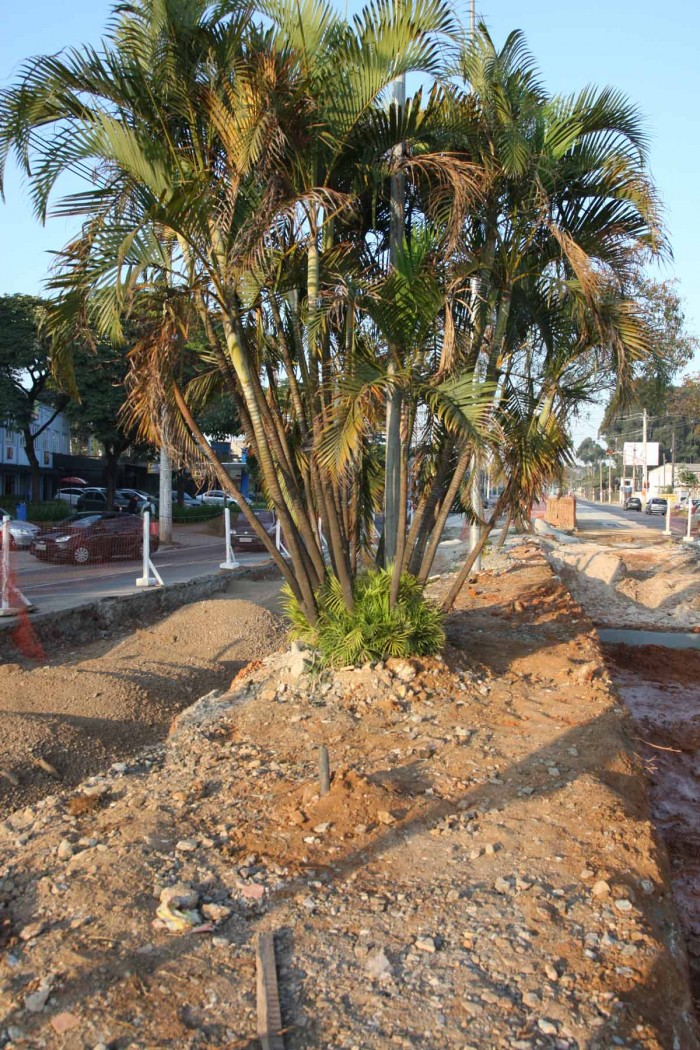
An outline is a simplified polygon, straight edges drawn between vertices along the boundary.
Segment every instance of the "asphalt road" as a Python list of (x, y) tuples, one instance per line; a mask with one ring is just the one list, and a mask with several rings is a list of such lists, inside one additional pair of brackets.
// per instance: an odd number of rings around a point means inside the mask
[[(136, 579), (142, 575), (142, 562), (133, 558), (119, 559), (81, 566), (40, 562), (27, 552), (18, 551), (11, 554), (11, 566), (15, 583), (38, 612), (53, 612), (74, 607), (103, 598), (137, 593)], [(225, 558), (223, 540), (160, 550), (153, 556), (152, 560), (166, 585), (183, 582), (219, 571), (220, 564)], [(267, 553), (237, 553), (236, 558), (243, 567), (268, 560)]]
[[(577, 525), (581, 532), (590, 531), (651, 530), (661, 534), (666, 529), (666, 516), (645, 514), (645, 512), (627, 511), (618, 506), (585, 501), (578, 499), (577, 504)], [(674, 536), (681, 537), (686, 534), (687, 524), (687, 514), (671, 516), (671, 531)], [(693, 521), (692, 536), (698, 538), (698, 521), (696, 517)]]

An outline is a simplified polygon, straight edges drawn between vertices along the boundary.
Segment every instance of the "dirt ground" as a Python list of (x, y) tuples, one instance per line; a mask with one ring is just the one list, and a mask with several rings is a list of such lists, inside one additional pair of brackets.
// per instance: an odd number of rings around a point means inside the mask
[(617, 539), (616, 543), (588, 542), (565, 544), (546, 542), (546, 548), (550, 561), (571, 591), (597, 625), (613, 627), (635, 627), (668, 630), (700, 630), (700, 551), (697, 547), (668, 542), (661, 539), (654, 542)]
[[(21, 804), (36, 800), (56, 788), (58, 775), (63, 785), (71, 785), (154, 742), (163, 739), (175, 714), (203, 693), (227, 685), (233, 674), (250, 660), (269, 654), (280, 644), (282, 633), (281, 619), (255, 603), (225, 596), (183, 607), (158, 624), (135, 631), (116, 644), (102, 641), (35, 666), (32, 662), (0, 664), (0, 816)], [(270, 583), (248, 584), (253, 593), (270, 590)]]
[[(252, 664), (223, 696), (208, 696), (178, 717), (168, 740), (66, 791), (14, 812), (0, 827), (0, 935), (6, 942), (0, 966), (0, 1038), (6, 1046), (103, 1050), (256, 1048), (254, 937), (261, 929), (275, 932), (285, 1045), (290, 1050), (384, 1050), (391, 1046), (430, 1050), (610, 1050), (696, 1050), (699, 1044), (689, 996), (685, 952), (669, 890), (667, 857), (649, 821), (642, 758), (636, 756), (633, 730), (608, 678), (592, 623), (553, 575), (535, 544), (513, 548), (467, 588), (449, 624), (445, 661), (395, 662), (335, 673), (296, 674), (302, 655), (283, 653)], [(193, 636), (185, 609), (157, 628), (174, 664), (189, 658)], [(230, 619), (219, 622), (207, 658), (220, 664), (230, 650)], [(329, 749), (333, 778), (328, 796), (318, 793), (318, 747)]]

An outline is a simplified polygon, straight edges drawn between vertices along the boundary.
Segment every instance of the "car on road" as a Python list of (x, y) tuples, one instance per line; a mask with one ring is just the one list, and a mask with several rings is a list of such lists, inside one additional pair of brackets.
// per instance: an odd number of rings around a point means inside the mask
[(0, 524), (5, 517), (11, 517), (9, 528), (10, 538), (10, 549), (26, 549), (30, 547), (34, 538), (40, 531), (40, 527), (25, 521), (21, 521), (13, 519), (9, 511), (0, 507)]
[[(118, 557), (138, 558), (142, 555), (143, 524), (139, 517), (114, 511), (100, 513), (76, 514), (55, 526), (39, 533), (32, 542), (30, 553), (40, 560), (53, 561), (67, 561), (81, 566), (93, 561), (103, 561)], [(152, 536), (150, 549), (153, 553), (158, 547), (158, 536)]]
[(653, 497), (646, 502), (645, 513), (651, 515), (657, 514), (658, 515), (666, 515), (668, 505), (666, 499), (658, 497)]
[(640, 511), (641, 513), (642, 507), (641, 498), (634, 496), (628, 498), (625, 502), (624, 507), (625, 510)]
[(231, 496), (222, 490), (212, 489), (200, 494), (198, 498), (201, 503), (207, 505), (218, 505), (222, 506), (231, 505), (238, 506)]
[(54, 495), (55, 500), (67, 503), (70, 507), (76, 507), (78, 499), (84, 494), (85, 486), (72, 486), (59, 488)]
[[(114, 496), (112, 510), (127, 511), (133, 494), (137, 500), (137, 510), (140, 514), (143, 509), (156, 510), (156, 504), (154, 500), (145, 494), (133, 489), (116, 489)], [(76, 505), (76, 511), (107, 511), (107, 490), (103, 487), (89, 487), (84, 490)]]
[(119, 488), (115, 490), (115, 496), (128, 501), (133, 497), (137, 499), (139, 506), (147, 503), (154, 507), (157, 505), (157, 498), (152, 495), (141, 490), (137, 490), (132, 488)]
[[(183, 507), (192, 509), (201, 507), (201, 503), (200, 500), (185, 492), (183, 495), (183, 500), (182, 505)], [(172, 501), (175, 506), (178, 500), (178, 496), (176, 492), (172, 492)]]
[[(262, 541), (255, 533), (252, 527), (241, 512), (232, 516), (231, 529), (231, 544), (234, 549), (245, 550), (266, 550)], [(276, 528), (275, 512), (265, 509), (253, 511), (268, 535), (274, 540)]]

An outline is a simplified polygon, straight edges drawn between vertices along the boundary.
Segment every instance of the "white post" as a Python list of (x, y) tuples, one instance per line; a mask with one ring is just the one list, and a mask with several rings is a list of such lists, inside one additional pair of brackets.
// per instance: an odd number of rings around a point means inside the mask
[[(1, 532), (2, 540), (0, 569), (2, 575), (0, 589), (0, 616), (15, 615), (32, 605), (17, 588), (12, 585), (10, 571), (10, 517), (5, 515), (2, 520), (2, 528)], [(18, 598), (21, 604), (16, 603)]]
[(288, 557), (289, 555), (287, 550), (282, 542), (281, 535), (281, 526), (280, 519), (276, 517), (275, 534), (275, 545), (282, 555)]
[(694, 542), (692, 535), (692, 517), (693, 507), (690, 488), (689, 487), (688, 498), (687, 532), (685, 537), (683, 537), (683, 542), (690, 543)]
[(236, 559), (233, 550), (231, 542), (231, 529), (230, 508), (227, 504), (224, 509), (225, 534), (226, 552), (226, 561), (220, 564), (220, 569), (231, 570), (238, 568), (239, 564)]
[(669, 536), (672, 535), (671, 526), (672, 495), (667, 495), (667, 500), (666, 523), (665, 528), (663, 531), (663, 535)]
[(143, 515), (143, 569), (142, 576), (136, 580), (136, 586), (141, 587), (164, 586), (163, 581), (151, 560), (150, 555), (150, 511), (145, 511)]

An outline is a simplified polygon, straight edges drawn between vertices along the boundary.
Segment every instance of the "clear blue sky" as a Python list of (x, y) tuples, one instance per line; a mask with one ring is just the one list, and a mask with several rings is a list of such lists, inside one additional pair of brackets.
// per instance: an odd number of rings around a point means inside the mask
[[(477, 8), (498, 44), (512, 28), (522, 28), (541, 69), (544, 82), (552, 92), (570, 92), (591, 84), (610, 84), (623, 90), (644, 114), (651, 142), (651, 168), (663, 201), (675, 261), (659, 271), (659, 278), (678, 277), (690, 328), (700, 335), (700, 228), (698, 200), (700, 159), (700, 64), (697, 58), (697, 42), (700, 35), (700, 6), (690, 0), (666, 0), (665, 4), (646, 0), (590, 0), (585, 4), (556, 4), (549, 0), (477, 0)], [(84, 42), (97, 43), (111, 8), (109, 0), (32, 0), (28, 6), (5, 3), (0, 50), (0, 85), (12, 82), (24, 58)], [(32, 216), (27, 197), (16, 173), (10, 172), (6, 187), (7, 204), (0, 206), (0, 292), (39, 292), (48, 264), (48, 251), (61, 247), (71, 232), (63, 220), (52, 220), (43, 230)], [(460, 0), (460, 15), (467, 21), (468, 0)], [(351, 0), (351, 10), (360, 4)]]

